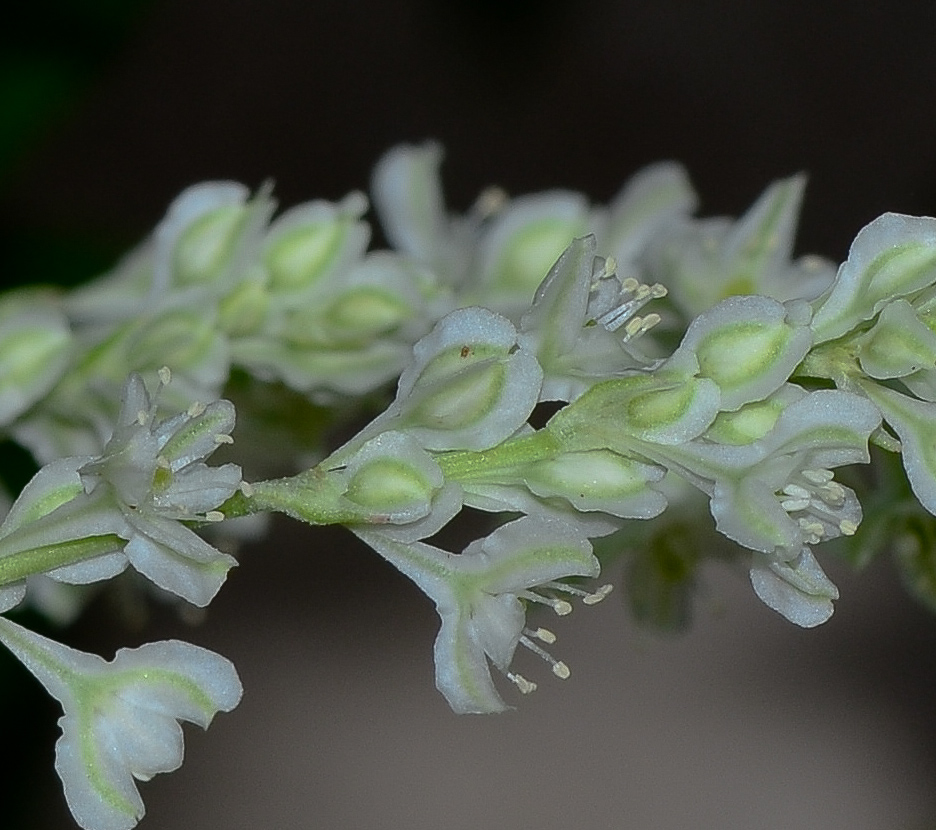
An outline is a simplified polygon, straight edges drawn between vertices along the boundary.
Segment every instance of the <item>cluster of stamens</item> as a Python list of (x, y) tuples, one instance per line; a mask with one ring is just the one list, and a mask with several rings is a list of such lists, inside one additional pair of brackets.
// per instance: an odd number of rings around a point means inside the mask
[[(593, 592), (559, 582), (548, 582), (539, 587), (540, 592), (528, 591), (521, 592), (518, 596), (526, 600), (549, 606), (559, 616), (565, 616), (572, 612), (573, 607), (569, 600), (556, 596), (554, 592), (562, 592), (575, 597), (579, 597), (585, 605), (593, 605), (603, 600), (612, 590), (613, 586), (609, 584), (603, 585)], [(540, 627), (535, 629), (524, 628), (519, 640), (520, 644), (549, 664), (554, 675), (563, 680), (568, 679), (571, 673), (567, 663), (557, 660), (536, 641), (550, 645), (556, 642), (557, 637), (551, 630)], [(505, 676), (516, 685), (522, 694), (528, 694), (536, 690), (537, 684), (516, 673), (508, 671)]]
[[(642, 283), (631, 276), (621, 280), (616, 305), (596, 318), (596, 322), (612, 332), (624, 327), (624, 343), (632, 340), (648, 331), (660, 322), (661, 318), (656, 312), (641, 316), (636, 313), (651, 301), (664, 298), (668, 291), (660, 282), (650, 285)], [(616, 261), (610, 256), (593, 279), (594, 286), (598, 280), (608, 278), (614, 275), (616, 268)]]
[(797, 521), (800, 527), (807, 536), (805, 540), (806, 544), (816, 544), (831, 535), (830, 530), (835, 527), (842, 535), (851, 536), (856, 532), (858, 525), (854, 520), (847, 518), (839, 518), (835, 514), (846, 506), (846, 489), (833, 479), (832, 471), (825, 469), (807, 469), (800, 472), (801, 483), (788, 483), (779, 493), (781, 507), (790, 514), (808, 511), (808, 514), (797, 517)]

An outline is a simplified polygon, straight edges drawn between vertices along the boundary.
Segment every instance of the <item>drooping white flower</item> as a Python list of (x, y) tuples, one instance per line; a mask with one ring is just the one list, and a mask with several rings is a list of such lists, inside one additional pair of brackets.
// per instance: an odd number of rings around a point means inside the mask
[(862, 516), (855, 492), (833, 480), (832, 468), (847, 464), (868, 463), (867, 437), (880, 425), (880, 414), (870, 402), (856, 395), (837, 390), (819, 390), (788, 404), (769, 433), (747, 445), (730, 446), (696, 441), (665, 449), (666, 461), (660, 460), (711, 496), (711, 510), (721, 533), (753, 550), (789, 558), (800, 554), (803, 546), (841, 535), (853, 535)]
[(557, 581), (571, 576), (598, 577), (599, 565), (588, 542), (575, 527), (553, 518), (527, 516), (501, 526), (486, 538), (473, 542), (458, 556), (423, 542), (407, 544), (390, 538), (375, 530), (354, 529), (360, 537), (418, 585), (434, 601), (442, 623), (435, 645), (436, 686), (457, 713), (490, 713), (507, 709), (492, 679), (489, 666), (495, 666), (524, 693), (533, 691), (535, 684), (512, 670), (511, 665), (517, 646), (522, 645), (549, 663), (554, 674), (563, 679), (570, 675), (566, 664), (551, 657), (535, 640), (551, 644), (556, 638), (549, 630), (525, 628), (526, 602), (545, 603), (561, 615), (569, 613), (573, 607), (561, 595), (580, 595), (588, 605), (601, 600), (611, 588), (607, 585), (592, 594)]
[(151, 643), (135, 649), (121, 649), (111, 661), (67, 647), (0, 617), (0, 639), (63, 707), (62, 735), (56, 746), (56, 769), (63, 783), (66, 800), (78, 824), (86, 830), (131, 830), (146, 812), (135, 782), (177, 769), (183, 761), (183, 735), (178, 721), (194, 722), (206, 729), (217, 712), (232, 710), (239, 702), (243, 688), (230, 661), (205, 649), (176, 640)]

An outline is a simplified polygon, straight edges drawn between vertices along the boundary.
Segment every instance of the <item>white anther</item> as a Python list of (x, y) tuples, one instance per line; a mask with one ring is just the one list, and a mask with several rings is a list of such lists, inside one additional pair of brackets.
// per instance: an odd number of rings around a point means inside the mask
[(254, 487), (248, 482), (242, 481), (239, 486), (240, 490), (245, 497), (250, 498), (254, 495)]
[(844, 504), (846, 496), (846, 491), (844, 487), (836, 482), (830, 480), (819, 492), (819, 496), (825, 503), (831, 506), (840, 507)]
[(801, 475), (806, 479), (812, 483), (820, 485), (824, 484), (832, 480), (834, 474), (830, 470), (824, 469), (806, 469), (801, 471)]
[(529, 694), (536, 690), (537, 684), (528, 680), (521, 675), (509, 672), (506, 675), (518, 688), (522, 694)]
[(224, 521), (225, 515), (220, 511), (210, 511), (205, 514), (205, 519), (210, 522), (219, 522)]
[(788, 499), (781, 501), (781, 507), (787, 512), (793, 512), (806, 509), (810, 506), (810, 499), (806, 498), (800, 499)]
[(531, 640), (526, 635), (521, 635), (519, 642), (525, 647), (534, 653), (550, 665), (554, 674), (562, 679), (566, 679), (570, 675), (570, 671), (567, 665), (563, 661), (558, 661), (547, 652)]
[(474, 212), (478, 214), (482, 219), (487, 218), (497, 213), (502, 209), (509, 199), (507, 192), (502, 188), (496, 186), (492, 186), (485, 189), (480, 193), (473, 206)]
[(531, 591), (524, 591), (517, 594), (524, 599), (549, 606), (559, 616), (564, 616), (570, 614), (574, 608), (568, 601), (554, 597), (544, 596), (535, 593)]
[(189, 406), (187, 413), (190, 418), (194, 418), (198, 417), (204, 413), (207, 407), (203, 403), (196, 401)]
[(147, 424), (149, 417), (147, 412), (141, 409), (137, 414), (136, 419), (135, 419), (138, 425), (143, 426)]
[(641, 334), (645, 333), (658, 324), (659, 324), (662, 318), (659, 314), (653, 312), (643, 317), (643, 324)]
[(634, 293), (640, 284), (638, 280), (633, 277), (627, 277), (622, 282), (622, 293)]
[(224, 444), (233, 444), (234, 442), (233, 437), (225, 433), (219, 433), (214, 436), (215, 443), (219, 445)]
[(529, 636), (537, 639), (547, 644), (552, 644), (556, 642), (556, 635), (551, 631), (542, 627), (540, 627), (534, 630), (524, 628), (524, 633)]
[(838, 526), (841, 533), (846, 536), (852, 536), (858, 531), (858, 524), (853, 521), (845, 519), (845, 520), (840, 521)]
[(810, 498), (810, 493), (807, 489), (793, 483), (787, 485), (782, 489), (782, 493), (798, 499)]
[(606, 584), (601, 586), (594, 592), (588, 595), (583, 598), (583, 604), (588, 605), (593, 605), (599, 603), (604, 599), (613, 591), (613, 584)]
[(553, 673), (562, 680), (568, 679), (571, 673), (569, 668), (563, 661), (556, 661), (552, 666)]
[(158, 371), (158, 375), (159, 379), (163, 386), (168, 386), (171, 381), (171, 371), (168, 366), (162, 366)]
[(668, 289), (662, 283), (656, 283), (651, 286), (651, 294), (652, 298), (656, 299), (660, 299), (668, 295)]
[(641, 333), (644, 322), (640, 316), (635, 316), (626, 323), (625, 330), (625, 340), (631, 339)]
[(611, 256), (606, 258), (604, 266), (604, 273), (609, 276), (615, 274), (617, 269), (617, 262), (615, 257)]

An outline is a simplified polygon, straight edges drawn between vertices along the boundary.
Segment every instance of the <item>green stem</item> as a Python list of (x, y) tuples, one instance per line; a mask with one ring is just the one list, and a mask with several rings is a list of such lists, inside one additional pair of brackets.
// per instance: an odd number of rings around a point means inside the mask
[(0, 558), (0, 586), (7, 585), (20, 581), (31, 575), (43, 573), (101, 555), (119, 550), (126, 544), (125, 540), (113, 534), (82, 538), (30, 549), (5, 556)]
[(503, 471), (527, 465), (539, 461), (553, 459), (561, 450), (562, 446), (559, 440), (549, 431), (545, 429), (510, 440), (490, 449), (481, 451), (454, 451), (441, 454), (436, 457), (446, 479), (456, 481), (480, 481), (493, 478), (498, 479)]

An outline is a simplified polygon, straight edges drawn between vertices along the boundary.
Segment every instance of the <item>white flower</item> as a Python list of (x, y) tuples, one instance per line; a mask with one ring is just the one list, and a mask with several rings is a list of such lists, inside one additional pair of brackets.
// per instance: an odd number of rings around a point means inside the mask
[(636, 313), (651, 300), (662, 298), (667, 293), (661, 285), (645, 286), (632, 279), (622, 282), (614, 275), (614, 261), (595, 257), (596, 243), (593, 235), (574, 240), (561, 254), (536, 291), (531, 308), (521, 318), (519, 343), (537, 356), (544, 370), (542, 400), (572, 400), (596, 382), (611, 377), (618, 377), (633, 369), (646, 367), (648, 361), (628, 349), (627, 344), (654, 326), (661, 319), (654, 313), (641, 317)]
[(0, 640), (12, 651), (62, 705), (65, 714), (59, 721), (63, 733), (56, 746), (56, 769), (62, 781), (68, 805), (78, 824), (87, 830), (129, 830), (143, 817), (145, 810), (134, 780), (148, 781), (153, 775), (178, 769), (183, 759), (183, 735), (178, 721), (189, 721), (207, 728), (217, 711), (230, 711), (238, 704), (243, 690), (232, 663), (217, 654), (180, 641), (154, 642), (135, 649), (121, 649), (111, 661), (72, 649), (27, 630), (5, 618), (0, 618)]
[(780, 415), (771, 432), (747, 445), (728, 446), (696, 441), (655, 451), (660, 460), (711, 496), (711, 509), (719, 531), (747, 548), (788, 559), (798, 555), (804, 545), (855, 532), (862, 514), (854, 491), (834, 481), (831, 469), (845, 464), (868, 463), (867, 439), (880, 423), (878, 410), (862, 397), (837, 390), (819, 390), (790, 403)]
[(128, 540), (125, 551), (131, 565), (158, 585), (201, 607), (208, 604), (225, 580), (227, 571), (236, 563), (233, 558), (219, 552), (181, 522), (210, 521), (221, 516), (213, 511), (235, 492), (241, 481), (240, 467), (230, 464), (210, 468), (202, 461), (222, 443), (231, 442), (229, 434), (234, 424), (234, 407), (227, 401), (216, 401), (206, 406), (194, 405), (187, 411), (162, 422), (155, 421), (156, 408), (138, 374), (129, 378), (114, 433), (101, 457), (82, 466), (79, 471), (87, 494), (94, 496), (101, 490), (121, 514), (129, 530), (122, 533)]
[(831, 283), (834, 272), (832, 265), (817, 256), (807, 256), (795, 261), (790, 260), (799, 209), (805, 185), (805, 176), (798, 175), (772, 183), (740, 219), (714, 218), (699, 220), (684, 219), (673, 223), (652, 242), (641, 262), (648, 276), (666, 285), (675, 304), (687, 315), (692, 317), (712, 307), (716, 302), (730, 296), (756, 294), (768, 296), (781, 301), (796, 299), (812, 300)]
[(592, 594), (556, 581), (570, 576), (597, 577), (600, 569), (590, 545), (577, 529), (557, 519), (527, 516), (505, 524), (485, 538), (472, 543), (458, 556), (423, 542), (405, 544), (373, 530), (354, 529), (360, 537), (418, 585), (435, 602), (442, 624), (435, 645), (436, 685), (457, 713), (488, 713), (507, 709), (491, 678), (489, 661), (524, 693), (532, 691), (536, 685), (510, 669), (515, 650), (520, 643), (550, 664), (555, 675), (564, 679), (570, 675), (566, 664), (554, 659), (534, 641), (553, 643), (556, 637), (546, 629), (531, 630), (525, 627), (525, 602), (545, 603), (561, 615), (572, 611), (570, 603), (557, 594), (580, 594), (589, 605), (603, 598), (611, 588), (607, 585)]

